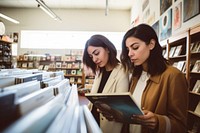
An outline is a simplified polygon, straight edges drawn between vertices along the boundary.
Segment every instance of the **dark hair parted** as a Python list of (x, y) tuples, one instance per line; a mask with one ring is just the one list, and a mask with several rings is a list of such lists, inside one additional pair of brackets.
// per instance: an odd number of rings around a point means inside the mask
[(132, 37), (134, 37), (141, 40), (145, 42), (146, 45), (150, 45), (149, 44), (152, 39), (155, 41), (155, 47), (150, 51), (150, 55), (148, 59), (147, 60), (148, 69), (147, 72), (151, 75), (153, 76), (154, 75), (160, 74), (165, 71), (166, 67), (166, 64), (168, 64), (168, 61), (163, 57), (162, 52), (162, 48), (159, 42), (158, 43), (158, 38), (156, 33), (152, 27), (148, 25), (144, 24), (137, 25), (139, 26), (134, 27), (127, 31), (123, 38), (122, 43), (122, 51), (120, 57), (122, 64), (125, 68), (126, 70), (131, 71), (133, 72), (133, 76), (140, 75), (143, 69), (141, 65), (139, 66), (134, 66), (129, 57), (128, 54), (129, 51), (127, 50), (126, 43), (127, 38)]
[[(102, 35), (97, 35), (99, 34), (91, 36), (89, 40), (88, 39), (85, 45), (83, 56), (83, 64), (90, 68), (91, 68), (93, 73), (96, 74), (96, 73), (98, 69), (97, 65), (94, 63), (92, 59), (89, 55), (87, 51), (88, 47), (90, 46), (99, 47), (103, 47), (104, 49), (108, 49), (109, 53), (109, 57), (108, 62), (110, 66), (114, 68), (119, 62), (119, 60), (117, 58), (117, 51), (113, 43), (108, 39), (104, 36)], [(104, 68), (100, 68), (100, 72), (102, 72), (102, 69)]]

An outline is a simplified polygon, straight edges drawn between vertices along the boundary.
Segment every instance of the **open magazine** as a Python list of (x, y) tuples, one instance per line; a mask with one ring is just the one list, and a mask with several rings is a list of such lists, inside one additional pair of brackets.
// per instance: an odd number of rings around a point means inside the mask
[(125, 121), (130, 122), (132, 121), (131, 117), (134, 115), (143, 115), (143, 113), (141, 109), (138, 106), (134, 100), (130, 92), (127, 92), (123, 93), (110, 93), (106, 94), (102, 93), (86, 93), (85, 95), (93, 104), (95, 106), (101, 110), (101, 109), (105, 109), (111, 114), (117, 116), (115, 115), (122, 116), (119, 118), (123, 118)]

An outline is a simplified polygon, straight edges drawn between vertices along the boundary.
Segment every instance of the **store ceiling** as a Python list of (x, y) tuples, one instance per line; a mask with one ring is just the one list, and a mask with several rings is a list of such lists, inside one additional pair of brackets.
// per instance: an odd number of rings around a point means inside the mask
[[(105, 9), (106, 7), (106, 0), (43, 0), (46, 4), (47, 5), (51, 8), (56, 8), (63, 9), (61, 8), (70, 9)], [(37, 2), (34, 0), (0, 0), (0, 7), (4, 7), (23, 8), (37, 8)], [(133, 4), (134, 0), (108, 0), (108, 8), (110, 9), (123, 10), (127, 10), (131, 9), (131, 8)]]

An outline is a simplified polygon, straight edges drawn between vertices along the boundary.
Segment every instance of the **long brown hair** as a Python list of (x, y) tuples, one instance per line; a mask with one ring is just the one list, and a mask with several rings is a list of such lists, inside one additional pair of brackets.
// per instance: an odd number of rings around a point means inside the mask
[[(88, 47), (91, 46), (98, 47), (102, 47), (106, 49), (108, 49), (109, 53), (109, 57), (108, 62), (110, 65), (110, 66), (114, 68), (118, 64), (119, 60), (117, 58), (117, 51), (113, 43), (108, 39), (105, 36), (101, 35), (92, 35), (90, 39), (86, 42), (83, 55), (83, 59), (82, 60), (84, 65), (85, 65), (90, 68), (93, 72), (95, 75), (96, 73), (98, 69), (97, 70), (97, 65), (94, 63), (92, 59), (89, 55), (87, 51)], [(104, 68), (100, 68), (100, 72), (102, 72), (102, 69)]]
[(148, 73), (153, 76), (154, 75), (159, 74), (165, 71), (166, 67), (166, 64), (168, 64), (168, 61), (163, 57), (162, 52), (162, 48), (158, 40), (157, 34), (151, 26), (145, 24), (141, 24), (127, 31), (123, 38), (122, 45), (122, 52), (120, 56), (120, 61), (121, 59), (122, 64), (125, 68), (125, 69), (133, 72), (133, 75), (140, 75), (143, 69), (141, 65), (139, 66), (134, 66), (130, 59), (128, 55), (128, 51), (126, 47), (126, 42), (127, 38), (132, 37), (138, 38), (139, 39), (143, 41), (148, 45), (152, 39), (155, 40), (155, 47), (150, 51), (150, 55), (147, 61), (148, 67)]

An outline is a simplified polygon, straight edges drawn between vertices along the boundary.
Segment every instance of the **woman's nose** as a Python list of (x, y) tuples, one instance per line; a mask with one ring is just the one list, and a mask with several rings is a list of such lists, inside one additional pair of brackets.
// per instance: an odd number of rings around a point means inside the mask
[(132, 50), (129, 50), (128, 55), (130, 57), (132, 57), (134, 54)]
[(93, 62), (96, 63), (98, 59), (98, 58), (94, 56), (93, 58)]

